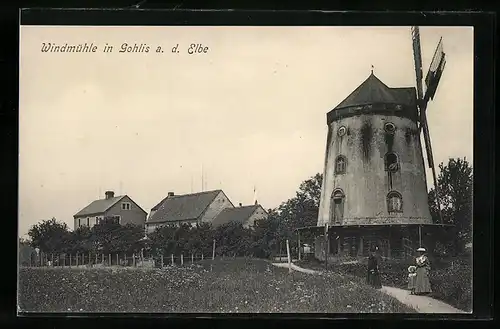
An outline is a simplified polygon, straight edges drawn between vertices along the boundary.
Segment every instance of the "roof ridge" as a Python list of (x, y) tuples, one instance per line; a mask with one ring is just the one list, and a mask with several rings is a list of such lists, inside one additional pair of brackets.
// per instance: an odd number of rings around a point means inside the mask
[(236, 209), (247, 208), (258, 207), (261, 205), (257, 205), (253, 204), (254, 205), (244, 205), (231, 208), (224, 208), (227, 209)]
[(219, 192), (223, 190), (219, 189), (216, 189), (214, 190), (205, 191), (199, 192), (191, 193), (175, 195), (175, 194), (172, 196), (168, 196), (166, 197), (170, 199), (172, 198), (188, 196), (193, 196), (202, 194), (206, 194), (215, 192)]

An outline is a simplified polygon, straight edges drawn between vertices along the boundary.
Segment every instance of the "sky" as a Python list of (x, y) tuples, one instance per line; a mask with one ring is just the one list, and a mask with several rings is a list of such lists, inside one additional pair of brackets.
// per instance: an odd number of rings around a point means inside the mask
[[(415, 80), (410, 27), (76, 27), (22, 26), (20, 31), (19, 166), (19, 233), (24, 236), (31, 226), (42, 220), (54, 217), (73, 228), (73, 215), (96, 199), (103, 198), (105, 190), (114, 190), (116, 195), (127, 194), (147, 212), (171, 191), (181, 194), (221, 188), (235, 205), (252, 203), (256, 187), (259, 204), (270, 209), (294, 196), (301, 182), (323, 170), (327, 133), (326, 114), (344, 99), (369, 76), (373, 65), (375, 75), (389, 87), (415, 87)], [(435, 163), (447, 162), (450, 157), (465, 157), (473, 162), (473, 27), (421, 27), (421, 41), (424, 77), (441, 36), (447, 58), (446, 67), (434, 100), (428, 106), (427, 113)], [(50, 42), (60, 45), (95, 44), (99, 50), (94, 53), (57, 53), (41, 52), (41, 44)], [(150, 53), (118, 53), (122, 43), (150, 45)], [(193, 42), (209, 48), (206, 53), (189, 55), (186, 51)], [(106, 44), (114, 46), (114, 52), (102, 52)], [(428, 187), (432, 187), (432, 173), (427, 171)], [(178, 44), (179, 53), (172, 53), (172, 48)], [(157, 46), (161, 46), (164, 52), (156, 53)]]

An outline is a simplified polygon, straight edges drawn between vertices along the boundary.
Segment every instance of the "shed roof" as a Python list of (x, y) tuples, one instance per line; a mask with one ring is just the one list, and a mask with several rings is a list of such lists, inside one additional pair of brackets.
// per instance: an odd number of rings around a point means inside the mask
[(118, 196), (106, 199), (102, 199), (96, 200), (91, 203), (87, 206), (74, 215), (74, 217), (88, 216), (91, 215), (103, 213), (107, 211), (109, 209), (127, 195), (122, 195), (124, 196)]
[(152, 223), (173, 222), (187, 220), (198, 219), (204, 212), (222, 190), (212, 190), (214, 191), (209, 191), (190, 194), (170, 196), (164, 199), (151, 210), (156, 210), (149, 219), (147, 223)]
[(413, 87), (407, 88), (390, 88), (375, 76), (372, 71), (369, 77), (338, 105), (334, 109), (339, 109), (348, 107), (382, 103), (385, 104), (393, 104), (412, 105), (414, 102), (415, 90)]
[(217, 226), (223, 225), (230, 222), (237, 222), (243, 224), (249, 219), (258, 208), (263, 208), (259, 205), (251, 205), (249, 206), (243, 206), (231, 208), (226, 208), (213, 220), (212, 225)]

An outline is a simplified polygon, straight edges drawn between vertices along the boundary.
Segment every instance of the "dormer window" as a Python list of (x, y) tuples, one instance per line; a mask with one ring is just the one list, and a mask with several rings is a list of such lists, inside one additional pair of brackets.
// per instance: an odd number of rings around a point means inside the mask
[(387, 204), (388, 212), (391, 213), (395, 213), (402, 212), (402, 197), (400, 193), (395, 191), (392, 191), (388, 193), (387, 198)]
[(338, 130), (338, 136), (341, 137), (345, 135), (347, 131), (346, 127), (345, 126), (341, 126)]
[(124, 210), (130, 210), (131, 208), (131, 204), (128, 202), (123, 202), (121, 205), (121, 209)]
[(335, 174), (345, 174), (346, 170), (347, 160), (344, 155), (340, 155), (336, 158), (335, 165)]
[(399, 164), (398, 157), (396, 153), (390, 152), (385, 155), (385, 170), (393, 173), (398, 171), (399, 169)]

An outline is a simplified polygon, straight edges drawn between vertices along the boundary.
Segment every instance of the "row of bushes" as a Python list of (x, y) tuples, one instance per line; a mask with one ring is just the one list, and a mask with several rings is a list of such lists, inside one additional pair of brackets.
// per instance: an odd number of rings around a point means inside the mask
[[(54, 219), (33, 226), (30, 231), (31, 245), (40, 247), (40, 252), (47, 254), (106, 254), (141, 253), (146, 257), (165, 255), (171, 255), (212, 254), (215, 242), (215, 251), (216, 255), (233, 256), (250, 256), (260, 258), (268, 258), (278, 253), (285, 250), (285, 240), (289, 237), (286, 233), (279, 231), (279, 221), (272, 217), (255, 221), (253, 229), (244, 227), (240, 222), (231, 222), (214, 228), (210, 223), (201, 223), (194, 227), (187, 224), (178, 226), (168, 225), (160, 227), (146, 237), (141, 227), (130, 225), (123, 226), (115, 222), (106, 219), (91, 228), (82, 227), (70, 232), (65, 223), (58, 222)], [(296, 243), (290, 243), (291, 252), (295, 254), (297, 247)], [(21, 257), (25, 262), (29, 262), (29, 257)], [(19, 245), (28, 245), (26, 242)]]

